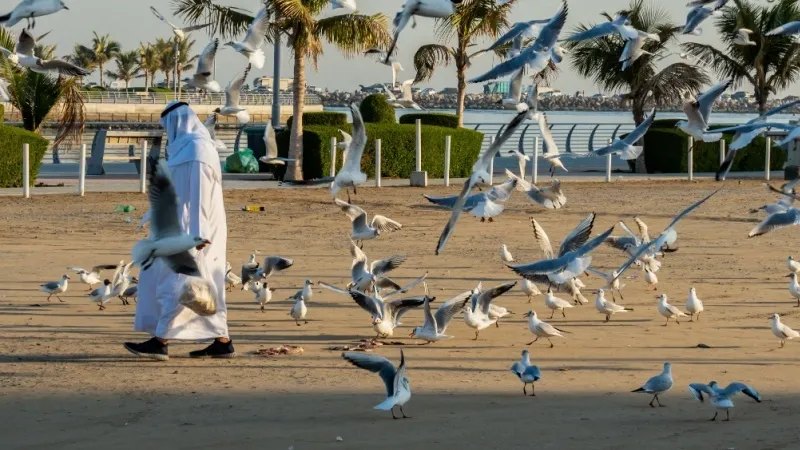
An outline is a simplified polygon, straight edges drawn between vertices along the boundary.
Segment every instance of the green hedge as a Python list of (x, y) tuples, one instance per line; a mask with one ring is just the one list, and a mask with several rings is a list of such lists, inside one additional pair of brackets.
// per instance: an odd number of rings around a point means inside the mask
[[(484, 134), (472, 130), (425, 126), (422, 130), (423, 157), (422, 168), (433, 178), (442, 178), (444, 171), (444, 145), (446, 136), (452, 136), (451, 157), (451, 177), (467, 177), (481, 150)], [(368, 140), (362, 159), (362, 169), (371, 180), (374, 176), (374, 159), (375, 139), (382, 139), (382, 158), (381, 171), (383, 177), (408, 178), (415, 167), (415, 126), (409, 125), (366, 124)], [(330, 138), (335, 137), (341, 142), (340, 128), (350, 134), (351, 124), (341, 127), (328, 127), (320, 126), (304, 127), (303, 142), (304, 148), (303, 167), (305, 180), (330, 176)], [(287, 157), (290, 132), (286, 130), (276, 135), (280, 156)], [(342, 153), (339, 149), (337, 153), (337, 170), (342, 167)], [(286, 169), (277, 165), (274, 174), (280, 178)]]
[(43, 158), (48, 146), (48, 141), (37, 134), (17, 127), (2, 125), (0, 129), (0, 187), (22, 187), (22, 146), (26, 143), (30, 144), (30, 151), (29, 155), (31, 184), (34, 184), (37, 175)]
[[(688, 135), (675, 128), (667, 128), (655, 129), (651, 128), (645, 136), (645, 161), (648, 173), (682, 173), (688, 171)], [(759, 136), (752, 141), (750, 145), (738, 151), (735, 159), (731, 168), (731, 172), (742, 171), (760, 171), (764, 169), (766, 139)], [(706, 143), (701, 141), (694, 146), (694, 172), (716, 172), (719, 167), (719, 142)], [(770, 165), (771, 170), (781, 170), (786, 162), (786, 153), (784, 149), (773, 145), (770, 153), (771, 159)], [(733, 138), (733, 134), (726, 134), (722, 137), (726, 142), (727, 149)]]
[(415, 124), (416, 120), (420, 119), (423, 125), (439, 126), (449, 128), (458, 128), (458, 116), (453, 114), (441, 113), (411, 113), (400, 116), (399, 121), (400, 124)]
[(5, 112), (4, 105), (0, 104), (0, 124), (3, 124), (4, 122), (4, 116)]
[(359, 107), (363, 119), (365, 123), (374, 123), (395, 124), (397, 123), (394, 109), (388, 102), (385, 96), (381, 94), (372, 94), (363, 99)]
[[(339, 112), (324, 111), (322, 112), (309, 112), (303, 114), (303, 127), (316, 125), (329, 126), (343, 126), (348, 123), (347, 114)], [(293, 121), (293, 115), (287, 121), (287, 128), (291, 128)]]

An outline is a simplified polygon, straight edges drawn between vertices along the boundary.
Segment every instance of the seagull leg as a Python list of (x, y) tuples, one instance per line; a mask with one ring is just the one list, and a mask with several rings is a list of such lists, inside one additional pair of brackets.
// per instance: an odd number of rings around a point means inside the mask
[(649, 404), (649, 406), (654, 407), (656, 406), (652, 403), (656, 400), (657, 396), (658, 395), (655, 395)]
[(472, 340), (477, 340), (479, 335), (479, 331), (476, 331), (475, 334), (475, 338)]
[(538, 342), (538, 337), (537, 335), (536, 339), (535, 339), (529, 343), (527, 345), (529, 346), (536, 342), (537, 340)]
[(659, 407), (665, 407), (666, 405), (661, 404), (659, 399), (658, 398), (658, 394), (655, 395), (656, 402), (657, 402)]
[(780, 343), (780, 348), (783, 348), (785, 344), (785, 340), (781, 340)]
[(49, 302), (53, 294), (50, 294), (47, 299), (48, 303)]
[(699, 321), (699, 319), (700, 313), (697, 313), (697, 321)]
[(531, 383), (532, 387), (532, 392), (531, 396), (535, 396), (535, 384), (533, 383)]
[[(489, 223), (493, 223), (494, 221), (495, 220), (491, 217), (489, 217), (488, 220)], [(800, 299), (798, 302), (800, 303)]]
[(299, 324), (299, 321), (296, 320), (296, 326), (301, 326), (300, 322)]
[(718, 415), (718, 410), (715, 410), (715, 415), (710, 419), (708, 420), (711, 421), (715, 421)]
[(562, 318), (566, 318), (565, 311), (566, 310), (562, 309)]
[(392, 414), (393, 419), (397, 419), (399, 418), (395, 416), (394, 409), (394, 405), (390, 410)]
[(523, 391), (524, 395), (528, 396), (527, 395), (527, 390), (526, 392), (527, 383), (524, 383), (523, 387)]
[(617, 292), (620, 296), (621, 300), (624, 301), (624, 298), (620, 290), (618, 289), (620, 288), (617, 288)]
[(676, 320), (676, 324), (679, 325), (680, 323), (678, 319), (678, 317), (676, 317), (675, 320)]
[(64, 300), (59, 297), (61, 296), (56, 295), (56, 296), (60, 302), (64, 302)]
[(668, 326), (669, 319), (668, 317), (664, 325), (665, 327)]
[(555, 310), (552, 310), (551, 313), (551, 315), (549, 319), (552, 319), (554, 314)]
[(265, 311), (265, 306), (263, 305), (261, 305), (261, 309), (260, 307), (262, 313), (266, 312)]
[(348, 203), (351, 203), (351, 199), (350, 195), (349, 188), (346, 189), (348, 199)]
[(554, 348), (554, 344), (552, 342), (549, 338), (547, 338), (549, 343), (550, 343), (550, 348)]
[(610, 321), (610, 315), (607, 314), (606, 316), (606, 320), (605, 318), (604, 323), (606, 323)]
[(722, 420), (725, 421), (730, 421), (729, 409), (726, 409), (726, 419)]
[(694, 320), (694, 314), (692, 314), (691, 313), (689, 322), (693, 322)]
[(532, 300), (532, 298), (529, 294), (528, 298), (528, 302), (526, 303), (530, 304)]
[(400, 412), (401, 410), (402, 417), (403, 419), (410, 418), (412, 417), (410, 416), (405, 415), (404, 411), (402, 406), (399, 406)]
[(499, 328), (499, 320), (496, 320), (495, 322), (496, 328)]

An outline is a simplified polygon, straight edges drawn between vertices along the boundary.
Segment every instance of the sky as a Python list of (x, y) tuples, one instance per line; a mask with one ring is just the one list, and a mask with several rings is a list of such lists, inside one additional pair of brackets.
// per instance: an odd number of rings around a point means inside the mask
[[(168, 38), (172, 35), (169, 28), (153, 16), (148, 6), (152, 5), (174, 23), (181, 24), (180, 20), (173, 16), (172, 2), (168, 0), (133, 1), (129, 0), (64, 0), (70, 10), (37, 19), (36, 35), (53, 30), (42, 44), (57, 44), (57, 55), (62, 56), (71, 52), (75, 43), (89, 44), (94, 30), (99, 34), (109, 34), (122, 45), (123, 50), (133, 50), (142, 42), (154, 41), (158, 37)], [(391, 80), (390, 69), (365, 56), (346, 60), (332, 45), (326, 45), (316, 73), (309, 64), (307, 71), (308, 84), (332, 90), (356, 91), (359, 84), (367, 85)], [(407, 29), (400, 35), (398, 59), (406, 70), (399, 75), (400, 81), (413, 78), (413, 54), (420, 45), (438, 42), (434, 33), (434, 19), (420, 18), (416, 29)], [(569, 0), (570, 11), (566, 31), (570, 30), (578, 24), (605, 20), (598, 14), (603, 11), (615, 12), (629, 5), (629, 0)], [(552, 16), (560, 7), (560, 0), (518, 0), (511, 16), (513, 21), (538, 19)], [(562, 63), (560, 75), (550, 86), (568, 93), (583, 89), (588, 94), (600, 92), (593, 82), (575, 73), (567, 59)], [(217, 78), (224, 87), (246, 64), (244, 57), (227, 48), (217, 53)], [(366, 14), (383, 13), (391, 17), (400, 9), (405, 0), (357, 0), (360, 11)], [(455, 69), (451, 67), (438, 68), (431, 81), (418, 85), (438, 89), (455, 86)], [(684, 0), (650, 0), (658, 3), (669, 12), (674, 23), (684, 23), (687, 11)], [(475, 76), (484, 72), (498, 62), (490, 54), (474, 59), (468, 76)], [(690, 36), (686, 40), (720, 45), (710, 20), (702, 26), (705, 31), (701, 37)], [(251, 69), (249, 83), (256, 76), (270, 76), (273, 71), (272, 45), (266, 45), (267, 61), (262, 70)], [(261, 2), (257, 0), (217, 0), (218, 5), (240, 7), (252, 11), (260, 8)], [(288, 51), (283, 47), (281, 65), (282, 77), (292, 77), (292, 63)], [(209, 36), (196, 31), (192, 37), (198, 41), (193, 48), (198, 54), (209, 41)], [(19, 0), (0, 0), (0, 9), (10, 10)], [(470, 85), (469, 92), (481, 92), (481, 85)], [(800, 88), (792, 88), (785, 93), (800, 94)], [(24, 20), (13, 29), (19, 32), (24, 25)], [(765, 5), (767, 0), (753, 0)], [(97, 73), (88, 79), (96, 81)], [(334, 14), (329, 9), (324, 15)], [(490, 44), (482, 41), (481, 46)]]

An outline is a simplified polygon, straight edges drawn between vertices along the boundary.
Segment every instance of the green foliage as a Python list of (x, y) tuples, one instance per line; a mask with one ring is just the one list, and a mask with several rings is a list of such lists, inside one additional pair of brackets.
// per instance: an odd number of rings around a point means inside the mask
[(4, 122), (4, 118), (5, 110), (4, 105), (0, 104), (0, 125), (1, 127)]
[[(307, 126), (319, 125), (326, 126), (342, 126), (347, 124), (347, 114), (339, 112), (325, 111), (320, 112), (307, 112), (303, 114), (303, 123), (304, 127)], [(293, 120), (293, 117), (289, 117), (287, 121), (287, 128), (291, 129)]]
[[(645, 136), (644, 144), (647, 149), (645, 161), (648, 173), (684, 173), (688, 171), (688, 136), (676, 128), (665, 128), (655, 129), (651, 128)], [(731, 168), (731, 172), (750, 171), (760, 171), (764, 170), (766, 139), (760, 136), (752, 141), (750, 145), (738, 151)], [(706, 143), (701, 141), (694, 146), (694, 172), (716, 172), (719, 167), (719, 142)], [(781, 170), (786, 161), (786, 153), (781, 147), (773, 146), (770, 153), (770, 170)], [(722, 137), (726, 142), (727, 149), (733, 138), (733, 134), (726, 134)]]
[(48, 141), (37, 134), (20, 128), (2, 125), (0, 129), (0, 187), (4, 188), (11, 187), (22, 187), (22, 146), (27, 142), (30, 146), (29, 160), (30, 164), (30, 178), (33, 185), (48, 145)]
[[(470, 175), (471, 169), (481, 150), (484, 134), (472, 130), (426, 126), (422, 128), (423, 153), (422, 169), (427, 171), (430, 177), (439, 178), (444, 174), (444, 145), (446, 136), (452, 136), (451, 155), (451, 177), (465, 177)], [(370, 179), (374, 178), (374, 161), (375, 139), (381, 139), (382, 159), (382, 177), (399, 178), (408, 178), (415, 167), (415, 127), (411, 125), (381, 124), (365, 124), (368, 138), (362, 160), (362, 169)], [(311, 126), (305, 128), (303, 136), (304, 153), (303, 170), (308, 180), (329, 176), (331, 162), (330, 153), (330, 141), (333, 136), (340, 142), (342, 137), (338, 129), (351, 133), (351, 124), (334, 127), (324, 126)], [(248, 135), (248, 143), (256, 155), (263, 154), (263, 127), (250, 127), (244, 130)], [(277, 133), (276, 139), (278, 144), (279, 156), (286, 157), (288, 153), (290, 130)], [(341, 150), (337, 150), (337, 170), (341, 168), (343, 160)], [(281, 178), (285, 168), (274, 165), (276, 177)]]
[(423, 125), (438, 126), (448, 128), (459, 128), (458, 120), (458, 116), (454, 114), (440, 113), (413, 113), (404, 115), (399, 118), (399, 124), (415, 124), (417, 119), (421, 120)]
[(388, 102), (385, 96), (381, 94), (372, 94), (363, 99), (359, 107), (363, 119), (365, 123), (378, 123), (395, 124), (396, 122), (395, 110)]

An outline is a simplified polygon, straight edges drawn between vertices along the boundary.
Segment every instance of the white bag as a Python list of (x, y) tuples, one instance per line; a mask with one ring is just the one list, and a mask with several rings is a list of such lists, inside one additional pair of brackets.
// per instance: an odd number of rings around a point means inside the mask
[(196, 277), (188, 277), (181, 291), (179, 298), (179, 303), (185, 307), (190, 309), (200, 316), (210, 316), (215, 314), (217, 309), (216, 288), (215, 290), (209, 281)]

